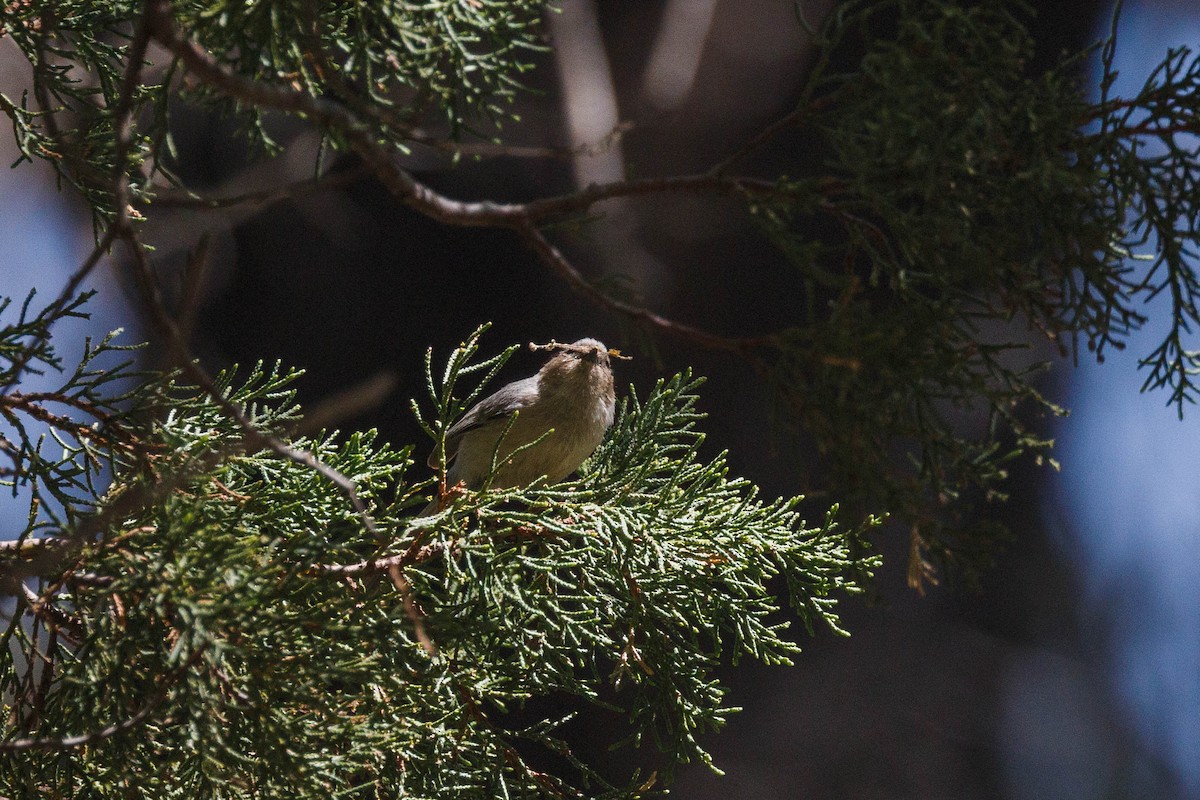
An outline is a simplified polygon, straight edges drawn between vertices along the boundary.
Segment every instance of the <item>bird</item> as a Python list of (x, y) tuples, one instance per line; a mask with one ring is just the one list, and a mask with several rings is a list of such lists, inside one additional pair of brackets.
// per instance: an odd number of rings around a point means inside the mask
[[(614, 421), (615, 397), (611, 358), (628, 358), (593, 338), (584, 338), (567, 345), (552, 341), (546, 345), (529, 344), (531, 349), (556, 351), (535, 375), (511, 382), (475, 404), (445, 432), (446, 487), (462, 485), (469, 489), (479, 489), (491, 474), (493, 488), (522, 487), (541, 477), (555, 484), (574, 472), (599, 445)], [(424, 517), (441, 509), (441, 498), (436, 496), (420, 515)], [(436, 449), (427, 460), (432, 469), (440, 467)], [(493, 457), (497, 468), (492, 474)]]

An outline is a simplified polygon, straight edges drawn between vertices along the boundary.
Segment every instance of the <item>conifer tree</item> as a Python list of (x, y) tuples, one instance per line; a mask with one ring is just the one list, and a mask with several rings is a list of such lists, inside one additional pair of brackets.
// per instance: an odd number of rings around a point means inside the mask
[[(864, 537), (885, 512), (911, 529), (910, 581), (920, 588), (940, 561), (967, 568), (998, 534), (963, 524), (964, 501), (1002, 496), (1008, 461), (1049, 451), (1030, 418), (1060, 410), (1039, 394), (1034, 369), (1008, 357), (1024, 344), (995, 334), (1019, 319), (1064, 350), (1106, 351), (1144, 323), (1140, 302), (1161, 293), (1172, 299), (1167, 337), (1143, 359), (1147, 388), (1164, 389), (1180, 411), (1196, 400), (1200, 351), (1188, 349), (1199, 289), (1196, 128), (1200, 61), (1187, 49), (1171, 50), (1136, 97), (1110, 97), (1116, 28), (1105, 46), (1032, 71), (1031, 9), (1013, 3), (898, 0), (839, 3), (818, 29), (798, 6), (797, 36), (812, 37), (818, 53), (795, 109), (703, 173), (630, 179), (520, 203), (464, 202), (423, 185), (396, 158), (415, 142), (463, 156), (479, 130), (503, 117), (542, 40), (542, 2), (238, 3), (20, 0), (5, 6), (0, 27), (31, 63), (29, 91), (0, 99), (25, 159), (46, 161), (95, 214), (96, 247), (63, 288), (0, 304), (0, 482), (30, 502), (25, 528), (6, 533), (0, 563), (9, 605), (0, 670), (5, 715), (0, 743), (0, 793), (20, 797), (637, 797), (663, 791), (679, 763), (709, 759), (698, 739), (733, 712), (714, 670), (745, 656), (785, 664), (800, 650), (779, 615), (785, 604), (805, 626), (838, 628), (837, 599), (864, 590), (878, 564)], [(830, 513), (805, 523), (794, 498), (766, 499), (717, 458), (700, 458), (699, 380), (685, 371), (641, 397), (629, 391), (607, 440), (568, 483), (471, 492), (442, 485), (412, 463), (429, 442), (390, 446), (370, 431), (296, 433), (295, 369), (271, 364), (210, 375), (191, 353), (139, 228), (165, 193), (191, 191), (170, 172), (170, 111), (180, 101), (233, 117), (264, 160), (278, 150), (266, 121), (274, 114), (298, 118), (412, 209), (446, 225), (512, 230), (555, 277), (649, 336), (673, 336), (740, 356), (772, 384), (789, 421), (813, 439), (826, 463)], [(553, 242), (551, 225), (578, 221), (603, 199), (684, 193), (735, 197), (806, 281), (787, 328), (732, 337), (666, 317), (584, 277)], [(88, 313), (82, 283), (107, 255), (121, 255), (174, 370), (136, 374), (120, 338), (86, 343), (77, 363), (52, 331), (59, 319)], [(434, 444), (511, 356), (477, 331), (451, 353), (431, 354), (414, 412)], [(809, 130), (830, 152), (820, 174), (756, 174), (745, 166), (783, 130)], [(582, 727), (632, 751), (640, 768), (616, 775), (578, 745)], [(1106, 70), (1099, 102), (1086, 99), (1077, 70), (1094, 56)], [(35, 371), (62, 376), (55, 390), (23, 391), (21, 378)], [(338, 180), (319, 164), (314, 180), (279, 191), (320, 191)], [(953, 424), (962, 409), (991, 421), (978, 435)], [(451, 501), (433, 517), (416, 516), (435, 490)], [(432, 138), (421, 126), (435, 112), (449, 135)], [(1166, 155), (1146, 156), (1145, 141), (1164, 143)], [(1128, 255), (1144, 255), (1146, 270), (1130, 271)], [(238, 202), (193, 194), (199, 204)]]

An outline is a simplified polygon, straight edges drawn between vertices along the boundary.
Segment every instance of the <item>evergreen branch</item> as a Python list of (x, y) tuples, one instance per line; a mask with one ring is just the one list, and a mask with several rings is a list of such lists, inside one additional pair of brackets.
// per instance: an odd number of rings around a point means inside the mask
[[(144, 14), (139, 20), (127, 54), (128, 61), (115, 110), (114, 142), (115, 150), (113, 183), (117, 200), (117, 220), (111, 225), (106, 227), (90, 254), (68, 280), (51, 308), (64, 308), (75, 299), (80, 287), (111, 246), (118, 234), (128, 224), (129, 206), (129, 190), (126, 178), (126, 157), (132, 143), (133, 96), (139, 87), (146, 51), (150, 41), (150, 31)], [(36, 348), (27, 348), (14, 364), (0, 392), (7, 392), (18, 382)], [(62, 139), (55, 125), (44, 81), (38, 81), (35, 86), (40, 102), (49, 122), (52, 139)], [(45, 64), (44, 52), (39, 48), (38, 66)], [(48, 337), (50, 329), (47, 325), (42, 335)]]
[[(266, 449), (280, 457), (312, 470), (339, 488), (347, 498), (366, 530), (378, 541), (382, 536), (367, 505), (362, 499), (354, 481), (319, 459), (311, 452), (291, 445), (274, 435), (260, 430), (248, 416), (243, 408), (226, 397), (190, 353), (176, 322), (168, 313), (145, 248), (129, 225), (128, 203), (121, 203), (115, 224), (130, 253), (143, 303), (160, 335), (164, 339), (177, 367), (218, 405), (240, 428), (245, 439), (245, 445), (253, 449)], [(426, 632), (423, 616), (412, 597), (407, 581), (394, 569), (390, 574), (420, 641), (431, 657), (437, 652)], [(162, 13), (161, 7), (168, 4), (158, 0), (147, 0), (144, 29), (148, 38), (156, 15)], [(127, 185), (121, 174), (117, 179), (118, 187)], [(126, 191), (117, 190), (117, 198), (127, 198)]]
[[(286, 384), (295, 374), (257, 368), (237, 386), (231, 374), (213, 379), (215, 389), (166, 387), (171, 413), (144, 433), (156, 454), (145, 469), (118, 469), (105, 504), (59, 541), (5, 548), (25, 567), (41, 556), (58, 564), (38, 597), (29, 597), (26, 615), (52, 623), (50, 640), (17, 636), (21, 653), (54, 665), (52, 677), (31, 682), (32, 672), (0, 660), (0, 688), (24, 699), (19, 720), (40, 731), (94, 727), (93, 710), (118, 704), (138, 712), (85, 734), (9, 740), (29, 764), (20, 774), (0, 772), (0, 785), (70, 787), (77, 764), (93, 780), (154, 758), (188, 789), (192, 755), (221, 766), (224, 781), (253, 762), (257, 784), (304, 798), (352, 780), (420, 796), (509, 796), (622, 796), (651, 782), (638, 774), (612, 787), (557, 737), (551, 719), (514, 732), (506, 715), (529, 698), (568, 696), (589, 704), (610, 693), (631, 716), (626, 733), (659, 737), (664, 782), (676, 762), (705, 755), (695, 736), (720, 724), (728, 712), (711, 672), (719, 661), (743, 652), (774, 664), (796, 650), (767, 619), (779, 605), (765, 586), (774, 574), (787, 574), (792, 603), (806, 624), (823, 620), (836, 629), (831, 593), (858, 591), (853, 564), (869, 571), (874, 561), (851, 557), (852, 533), (802, 526), (789, 501), (762, 505), (746, 482), (728, 478), (722, 461), (698, 462), (694, 380), (684, 375), (663, 383), (644, 401), (631, 397), (603, 448), (572, 485), (469, 493), (442, 514), (413, 519), (409, 511), (429, 482), (407, 485), (401, 475), (409, 459), (354, 433), (344, 444), (289, 442), (368, 488), (397, 496), (376, 509), (382, 529), (396, 532), (384, 543), (367, 531), (338, 488), (299, 463), (250, 447), (245, 431), (217, 399), (254, 410), (257, 430), (284, 430), (299, 415)], [(491, 379), (510, 350), (478, 360), (478, 331), (450, 356), (439, 380), (429, 379), (435, 418), (422, 422), (435, 437), (484, 386), (456, 388), (467, 375)], [(543, 770), (525, 751), (532, 743), (549, 748), (603, 793), (584, 793), (565, 774)], [(78, 646), (56, 641), (51, 603), (73, 613)], [(178, 670), (200, 646), (213, 655), (206, 669)], [(382, 593), (369, 578), (386, 573), (399, 583), (398, 594)], [(438, 632), (437, 649), (413, 615)]]
[(275, 436), (259, 429), (242, 408), (227, 397), (192, 357), (174, 321), (168, 314), (143, 244), (128, 232), (123, 238), (131, 255), (144, 304), (157, 330), (166, 342), (176, 366), (221, 408), (239, 426), (245, 438), (245, 446), (254, 449), (266, 449), (280, 457), (310, 469), (335, 485), (345, 494), (367, 530), (376, 538), (380, 538), (380, 533), (366, 505), (361, 498), (353, 481), (317, 458), (310, 452), (291, 446)]
[(114, 159), (113, 192), (115, 208), (115, 217), (112, 224), (119, 234), (124, 233), (129, 226), (132, 214), (129, 166), (126, 161), (133, 144), (133, 133), (134, 95), (139, 90), (147, 51), (151, 38), (148, 5), (138, 18), (131, 41), (125, 55), (127, 62), (120, 86), (113, 124)]
[(207, 645), (202, 645), (180, 666), (171, 680), (158, 690), (145, 705), (130, 717), (90, 732), (63, 737), (24, 738), (4, 741), (0, 741), (0, 752), (55, 751), (68, 751), (97, 744), (120, 734), (134, 729), (146, 723), (169, 696), (171, 689), (201, 657), (207, 649)]
[(6, 393), (16, 386), (32, 361), (37, 360), (44, 346), (49, 340), (52, 324), (60, 318), (73, 315), (74, 309), (87, 300), (90, 294), (79, 294), (80, 287), (112, 245), (117, 231), (109, 226), (78, 269), (74, 271), (56, 298), (42, 313), (51, 321), (36, 331), (34, 340), (21, 349), (3, 372), (4, 380), (0, 387), (0, 394)]
[(556, 248), (546, 248), (541, 234), (531, 235), (532, 223), (552, 216), (583, 211), (606, 199), (665, 193), (769, 193), (778, 189), (775, 183), (752, 178), (733, 178), (715, 174), (643, 179), (589, 187), (571, 194), (519, 204), (458, 201), (433, 191), (396, 164), (393, 156), (372, 137), (367, 126), (344, 106), (299, 90), (257, 82), (223, 68), (211, 55), (181, 34), (171, 17), (169, 0), (150, 0), (147, 17), (155, 38), (169, 50), (199, 79), (248, 104), (299, 114), (338, 131), (398, 200), (435, 221), (458, 226), (508, 227), (520, 233), (552, 270), (588, 298), (639, 323), (651, 325), (665, 333), (724, 350), (744, 351), (772, 337), (747, 338), (744, 342), (712, 334), (691, 326), (674, 322), (650, 310), (613, 298), (585, 281)]

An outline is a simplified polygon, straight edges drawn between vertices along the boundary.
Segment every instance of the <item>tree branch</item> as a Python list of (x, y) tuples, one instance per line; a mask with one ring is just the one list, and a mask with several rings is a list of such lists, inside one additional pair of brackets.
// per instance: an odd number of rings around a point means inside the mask
[(171, 689), (193, 664), (201, 657), (208, 647), (207, 642), (198, 648), (172, 675), (165, 686), (158, 691), (144, 706), (131, 717), (91, 732), (60, 738), (47, 737), (43, 738), (26, 738), (0, 742), (0, 752), (17, 752), (35, 750), (64, 751), (94, 744), (137, 727), (146, 721), (166, 699)]
[(767, 126), (724, 159), (711, 168), (710, 175), (722, 176), (736, 163), (745, 159), (765, 146), (780, 133), (790, 128), (801, 126), (815, 113), (825, 110), (833, 104), (832, 94), (817, 99), (804, 102), (794, 110)]
[(448, 225), (475, 227), (507, 227), (519, 232), (545, 264), (589, 299), (638, 323), (710, 348), (745, 353), (756, 347), (778, 345), (778, 334), (740, 339), (721, 336), (669, 319), (650, 310), (609, 296), (588, 282), (536, 228), (534, 223), (553, 216), (581, 212), (606, 199), (668, 193), (768, 193), (778, 190), (773, 182), (755, 178), (707, 174), (643, 179), (590, 186), (578, 192), (519, 204), (458, 200), (444, 196), (421, 183), (396, 163), (392, 153), (378, 142), (368, 126), (348, 108), (336, 102), (295, 89), (262, 83), (231, 72), (200, 46), (183, 35), (172, 19), (170, 0), (148, 0), (147, 20), (153, 37), (181, 61), (196, 78), (245, 103), (299, 115), (339, 131), (372, 172), (399, 201), (428, 217)]
[(176, 365), (242, 429), (246, 444), (251, 448), (266, 449), (285, 459), (309, 468), (321, 475), (335, 485), (346, 495), (368, 531), (378, 540), (382, 537), (353, 481), (315, 457), (312, 453), (292, 446), (278, 438), (258, 429), (242, 407), (229, 400), (192, 356), (175, 322), (168, 314), (144, 246), (131, 231), (126, 231), (121, 237), (128, 247), (142, 298), (155, 327), (164, 339)]
[(776, 334), (753, 337), (726, 337), (671, 320), (647, 309), (612, 297), (599, 289), (582, 275), (542, 233), (530, 220), (524, 220), (515, 228), (523, 239), (546, 264), (578, 292), (605, 308), (622, 314), (635, 320), (697, 343), (709, 348), (748, 355), (757, 348), (779, 346), (780, 342)]

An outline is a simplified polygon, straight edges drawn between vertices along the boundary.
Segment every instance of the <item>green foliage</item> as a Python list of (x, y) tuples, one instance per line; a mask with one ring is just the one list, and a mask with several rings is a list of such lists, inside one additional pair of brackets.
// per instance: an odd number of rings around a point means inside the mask
[[(497, 3), (466, 0), (428, 0), (424, 2), (330, 3), (299, 0), (292, 2), (250, 3), (192, 3), (176, 5), (176, 16), (185, 30), (237, 73), (265, 83), (302, 87), (314, 97), (329, 93), (375, 120), (381, 141), (403, 142), (407, 125), (417, 125), (429, 110), (439, 111), (456, 128), (473, 121), (494, 120), (506, 114), (503, 104), (519, 86), (516, 77), (530, 68), (531, 51), (540, 48), (538, 26), (544, 3), (536, 0)], [(270, 142), (257, 111), (251, 106), (255, 134)]]
[(34, 313), (35, 293), (30, 294), (12, 319), (10, 298), (0, 298), (0, 451), (0, 485), (30, 503), (26, 526), (22, 530), (6, 532), (6, 538), (23, 539), (68, 525), (80, 515), (94, 510), (105, 486), (104, 474), (134, 461), (138, 445), (137, 421), (129, 414), (130, 406), (145, 402), (153, 391), (153, 382), (145, 382), (129, 370), (128, 347), (113, 344), (119, 330), (94, 343), (86, 340), (79, 362), (54, 387), (27, 393), (15, 388), (22, 373), (64, 373), (64, 359), (56, 352), (49, 335), (50, 326), (64, 318), (87, 316), (81, 309), (91, 293), (63, 303), (52, 303)]
[[(783, 597), (804, 626), (838, 628), (834, 598), (861, 590), (874, 567), (855, 529), (801, 523), (794, 500), (761, 501), (749, 483), (728, 477), (723, 456), (702, 459), (694, 380), (687, 372), (627, 400), (611, 435), (570, 484), (467, 493), (442, 486), (371, 432), (289, 440), (299, 413), (289, 386), (296, 373), (261, 367), (216, 382), (224, 406), (203, 390), (130, 373), (111, 337), (87, 346), (74, 368), (51, 346), (50, 326), (83, 310), (69, 297), (42, 308), (0, 306), (0, 484), (30, 503), (26, 521), (0, 553), (0, 578), (16, 598), (0, 672), (6, 726), (0, 746), (0, 788), (14, 796), (626, 797), (658, 790), (682, 761), (708, 758), (700, 741), (731, 712), (715, 668), (745, 656), (784, 664), (798, 648), (783, 636)], [(925, 550), (968, 567), (981, 565), (1000, 534), (961, 526), (962, 500), (1002, 498), (1008, 462), (1049, 449), (1028, 415), (1061, 412), (1039, 393), (1035, 336), (1066, 353), (1080, 343), (1101, 356), (1145, 323), (1144, 300), (1169, 295), (1171, 323), (1160, 347), (1143, 357), (1147, 388), (1165, 387), (1179, 409), (1196, 400), (1198, 297), (1200, 59), (1186, 47), (1171, 52), (1134, 97), (1112, 97), (1114, 38), (1102, 49), (1102, 99), (1087, 103), (1077, 82), (1087, 52), (1035, 74), (1028, 6), (989, 0), (855, 0), (838, 3), (815, 38), (819, 51), (795, 111), (708, 173), (597, 188), (535, 204), (456, 203), (419, 184), (394, 158), (430, 124), (458, 132), (499, 123), (536, 49), (542, 2), (474, 0), (361, 3), (102, 2), (25, 0), (5, 4), (0, 26), (31, 63), (32, 84), (19, 98), (0, 97), (24, 160), (45, 159), (106, 224), (128, 189), (129, 216), (153, 212), (151, 185), (170, 176), (170, 108), (180, 100), (237, 117), (250, 141), (272, 153), (276, 113), (304, 117), (333, 148), (353, 148), (401, 201), (440, 221), (514, 229), (558, 275), (575, 274), (537, 227), (589, 209), (598, 197), (743, 188), (755, 220), (803, 279), (790, 326), (734, 348), (764, 367), (789, 421), (815, 442), (832, 495), (892, 513), (912, 529), (912, 583), (928, 578)], [(479, 360), (476, 334), (451, 356), (419, 417), (439, 453), (446, 429), (512, 354)], [(791, 125), (808, 126), (825, 157), (819, 173), (761, 179), (732, 175), (731, 168)], [(634, 322), (729, 347), (722, 338), (657, 317), (612, 281), (579, 287)], [(597, 745), (629, 746), (644, 770), (617, 776), (590, 752)], [(22, 373), (62, 373), (51, 390), (20, 392)], [(370, 513), (370, 526), (331, 475), (346, 475)], [(433, 488), (447, 496), (445, 511), (414, 518)], [(137, 238), (124, 224), (111, 226), (101, 244)]]
[[(532, 51), (541, 48), (538, 26), (544, 2), (529, 0), (497, 3), (474, 0), (427, 0), (423, 2), (181, 2), (167, 5), (175, 22), (222, 65), (265, 86), (301, 89), (316, 97), (327, 95), (364, 114), (377, 140), (402, 147), (417, 125), (428, 124), (431, 112), (448, 122), (453, 130), (502, 118), (523, 73), (531, 68)], [(173, 181), (162, 157), (171, 149), (169, 112), (176, 98), (240, 116), (251, 141), (271, 151), (275, 146), (264, 109), (238, 102), (184, 77), (176, 61), (147, 64), (128, 102), (137, 126), (122, 165), (117, 165), (116, 116), (122, 105), (122, 84), (129, 65), (131, 37), (147, 3), (121, 2), (20, 0), (6, 5), (0, 27), (28, 59), (33, 71), (32, 93), (15, 100), (0, 94), (0, 109), (11, 119), (23, 159), (43, 158), (71, 183), (101, 218), (112, 218), (114, 173), (128, 175), (135, 200), (148, 200), (151, 172)], [(335, 144), (340, 142), (339, 131), (329, 130)]]
[[(1167, 388), (1181, 418), (1185, 403), (1194, 404), (1200, 397), (1200, 348), (1189, 349), (1200, 323), (1200, 274), (1196, 267), (1200, 237), (1200, 103), (1200, 57), (1188, 47), (1173, 48), (1150, 75), (1136, 96), (1114, 99), (1110, 92), (1117, 75), (1113, 65), (1118, 17), (1114, 15), (1113, 32), (1103, 51), (1104, 76), (1101, 85), (1102, 97), (1096, 117), (1099, 130), (1090, 135), (1084, 153), (1092, 158), (1104, 177), (1100, 183), (1101, 203), (1123, 217), (1118, 252), (1136, 254), (1147, 266), (1140, 274), (1130, 275), (1118, 301), (1123, 315), (1140, 325), (1146, 318), (1133, 308), (1134, 300), (1148, 299), (1164, 293), (1171, 299), (1171, 321), (1162, 343), (1139, 361), (1148, 372), (1143, 389)], [(1097, 350), (1113, 338), (1097, 337)]]
[[(412, 518), (430, 482), (410, 479), (411, 448), (393, 449), (370, 432), (293, 441), (354, 481), (384, 537), (375, 540), (337, 487), (301, 464), (245, 449), (241, 430), (210, 397), (174, 383), (161, 385), (163, 414), (144, 416), (139, 459), (117, 470), (98, 512), (103, 527), (42, 570), (38, 592), (19, 598), (0, 668), (7, 741), (36, 740), (0, 757), (0, 791), (13, 796), (128, 797), (630, 797), (666, 783), (678, 762), (707, 757), (697, 737), (718, 728), (731, 710), (713, 670), (742, 656), (783, 664), (799, 649), (787, 638), (773, 579), (782, 575), (793, 610), (805, 626), (836, 625), (835, 596), (857, 592), (877, 562), (858, 558), (861, 531), (839, 528), (832, 515), (811, 529), (796, 516), (796, 500), (760, 501), (749, 483), (728, 476), (723, 456), (701, 460), (695, 379), (686, 374), (659, 383), (644, 401), (631, 394), (606, 442), (571, 483), (460, 495), (435, 517)], [(285, 432), (299, 413), (288, 385), (296, 373), (259, 367), (240, 379), (223, 374), (217, 388), (267, 431)], [(579, 748), (574, 712), (613, 720), (596, 734), (607, 744), (650, 745), (637, 753), (649, 772), (614, 776), (596, 768)], [(477, 362), (474, 336), (451, 357), (442, 381), (431, 381), (434, 437), (462, 405), (454, 396), (457, 378), (482, 368), (489, 378), (502, 357)], [(371, 559), (385, 559), (400, 571), (393, 579)], [(5, 570), (19, 568), (26, 556), (9, 552)], [(421, 624), (437, 651), (423, 645), (415, 625)], [(73, 528), (46, 530), (69, 539)]]
[[(777, 195), (754, 203), (756, 218), (806, 280), (796, 324), (772, 370), (783, 403), (829, 461), (832, 485), (855, 490), (906, 522), (942, 556), (965, 558), (968, 549), (995, 537), (989, 529), (974, 537), (954, 520), (960, 500), (1002, 497), (1007, 462), (1025, 452), (1041, 457), (1051, 444), (1029, 424), (1040, 412), (1063, 413), (1040, 395), (1038, 359), (1029, 354), (1032, 330), (1064, 353), (1080, 341), (1100, 354), (1146, 322), (1139, 307), (1147, 298), (1169, 289), (1175, 304), (1173, 326), (1163, 346), (1146, 358), (1147, 386), (1170, 385), (1175, 404), (1194, 399), (1197, 357), (1183, 342), (1196, 323), (1196, 236), (1200, 236), (1196, 138), (1167, 137), (1171, 145), (1161, 156), (1147, 156), (1143, 140), (1156, 129), (1195, 130), (1198, 63), (1187, 50), (1172, 52), (1138, 97), (1089, 105), (1077, 85), (1083, 57), (1071, 57), (1042, 74), (1028, 69), (1035, 45), (1025, 22), (1031, 12), (1018, 4), (898, 1), (840, 4), (819, 38), (827, 54), (810, 77), (809, 92), (823, 103), (810, 119), (829, 152), (822, 180), (781, 178)], [(1133, 275), (1125, 257), (1154, 240), (1158, 243), (1149, 275)], [(865, 50), (853, 69), (838, 74), (821, 69), (851, 43)], [(969, 419), (985, 417), (982, 432), (970, 430)], [(1111, 45), (1106, 52), (1107, 84), (1112, 80)], [(1080, 132), (1093, 121), (1099, 132)]]
[[(23, 159), (40, 158), (54, 167), (62, 180), (67, 180), (99, 215), (108, 216), (112, 213), (111, 176), (118, 170), (114, 112), (121, 106), (121, 87), (127, 53), (129, 22), (138, 16), (142, 3), (39, 2), (33, 0), (6, 4), (1, 28), (28, 59), (33, 72), (32, 99), (27, 91), (17, 102), (0, 94), (0, 107), (11, 119)], [(152, 107), (166, 109), (169, 86), (165, 83), (139, 85), (130, 101), (135, 110)], [(133, 173), (141, 164), (154, 138), (161, 138), (162, 132), (140, 135), (128, 153), (122, 171)], [(141, 183), (134, 182), (135, 197)]]
[[(811, 36), (818, 50), (795, 112), (705, 175), (661, 179), (662, 190), (741, 186), (760, 231), (777, 244), (802, 279), (791, 320), (754, 357), (776, 389), (782, 420), (814, 441), (836, 497), (888, 512), (911, 528), (918, 553), (928, 543), (940, 557), (979, 564), (993, 533), (964, 531), (961, 513), (977, 501), (1003, 497), (1009, 462), (1026, 453), (1043, 460), (1050, 445), (1034, 419), (1059, 412), (1038, 390), (1043, 357), (1030, 352), (1038, 336), (1064, 355), (1087, 347), (1101, 357), (1146, 322), (1144, 300), (1169, 296), (1171, 321), (1159, 346), (1142, 357), (1147, 388), (1166, 388), (1180, 412), (1197, 397), (1197, 239), (1200, 235), (1197, 138), (1200, 62), (1187, 47), (1170, 51), (1139, 93), (1113, 98), (1115, 32), (1099, 55), (1104, 72), (1100, 102), (1087, 101), (1078, 78), (1093, 50), (1067, 56), (1047, 70), (1033, 70), (1032, 6), (995, 0), (852, 0), (835, 4), (823, 28), (814, 30), (799, 2), (797, 36)], [(31, 89), (19, 98), (0, 97), (24, 159), (44, 158), (79, 190), (100, 221), (111, 221), (127, 183), (134, 216), (154, 213), (152, 184), (172, 181), (169, 110), (182, 101), (238, 118), (249, 139), (271, 152), (277, 115), (301, 116), (332, 148), (353, 149), (401, 201), (437, 220), (517, 229), (523, 236), (562, 216), (523, 206), (443, 199), (398, 168), (395, 156), (416, 140), (458, 153), (438, 132), (496, 128), (541, 43), (538, 25), (544, 3), (435, 0), (416, 2), (119, 2), (23, 0), (6, 5), (1, 26), (32, 64)], [(774, 192), (760, 178), (737, 178), (730, 167), (791, 126), (807, 126), (825, 159), (819, 174), (773, 175)], [(691, 330), (639, 309), (635, 294), (608, 277), (587, 288), (637, 329)], [(153, 41), (148, 64), (129, 63), (141, 33)], [(589, 212), (590, 202), (564, 202), (565, 213)], [(622, 196), (617, 186), (592, 196)]]

